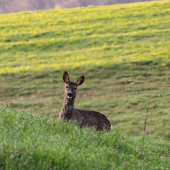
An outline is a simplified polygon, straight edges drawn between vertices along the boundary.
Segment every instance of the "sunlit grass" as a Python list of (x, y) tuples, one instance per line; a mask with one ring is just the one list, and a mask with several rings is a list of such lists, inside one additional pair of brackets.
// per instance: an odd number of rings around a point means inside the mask
[[(82, 8), (63, 10), (58, 10), (31, 12), (22, 12), (14, 14), (10, 14), (0, 15), (0, 105), (5, 106), (7, 105), (12, 108), (33, 109), (43, 115), (53, 116), (56, 118), (62, 107), (64, 84), (62, 78), (64, 71), (68, 71), (72, 81), (83, 75), (85, 76), (85, 82), (78, 89), (75, 107), (79, 109), (95, 110), (107, 115), (115, 128), (119, 128), (121, 132), (138, 136), (141, 136), (143, 132), (143, 125), (147, 107), (149, 108), (149, 113), (147, 127), (147, 135), (159, 138), (170, 139), (169, 126), (170, 122), (169, 118), (170, 98), (169, 87), (170, 73), (169, 69), (170, 53), (170, 1), (162, 1), (160, 2), (151, 2), (99, 7)], [(42, 95), (39, 90), (43, 91)]]
[(22, 71), (30, 71), (37, 72), (45, 69), (60, 70), (64, 68), (76, 69), (78, 64), (81, 67), (98, 67), (98, 66), (118, 64), (126, 62), (149, 60), (155, 60), (160, 57), (166, 63), (166, 58), (162, 55), (167, 47), (169, 40), (169, 24), (168, 20), (169, 16), (169, 1), (163, 2), (154, 2), (112, 6), (103, 7), (83, 8), (71, 10), (61, 10), (34, 12), (23, 12), (15, 14), (10, 14), (0, 15), (0, 23), (1, 27), (0, 36), (0, 56), (1, 54), (0, 71), (1, 74), (8, 73), (16, 73)]

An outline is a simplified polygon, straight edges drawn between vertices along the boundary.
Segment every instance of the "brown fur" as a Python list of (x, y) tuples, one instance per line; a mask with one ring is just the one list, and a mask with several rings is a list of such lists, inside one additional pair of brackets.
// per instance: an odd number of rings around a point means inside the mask
[(63, 76), (63, 79), (65, 83), (65, 96), (64, 100), (63, 107), (59, 115), (59, 120), (60, 120), (64, 119), (68, 121), (71, 120), (78, 122), (80, 125), (80, 127), (84, 127), (86, 126), (91, 128), (95, 127), (97, 131), (98, 130), (102, 130), (105, 128), (106, 130), (110, 130), (112, 126), (110, 122), (105, 115), (95, 111), (83, 110), (75, 109), (74, 107), (74, 103), (76, 96), (76, 88), (84, 82), (84, 76), (80, 77), (74, 84), (74, 82), (70, 82), (69, 76), (67, 72), (65, 72)]

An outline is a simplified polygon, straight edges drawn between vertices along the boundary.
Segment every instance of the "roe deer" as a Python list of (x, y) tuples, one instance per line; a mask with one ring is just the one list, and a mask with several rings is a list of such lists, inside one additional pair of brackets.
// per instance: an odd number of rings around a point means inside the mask
[(80, 77), (76, 82), (71, 82), (69, 78), (69, 76), (67, 72), (65, 72), (63, 76), (63, 79), (65, 83), (65, 88), (64, 101), (62, 109), (59, 115), (59, 120), (63, 119), (69, 121), (69, 120), (73, 120), (79, 123), (80, 127), (82, 127), (86, 126), (91, 128), (95, 127), (97, 131), (98, 130), (102, 130), (105, 128), (106, 130), (110, 130), (112, 126), (110, 122), (105, 115), (95, 111), (82, 110), (76, 109), (74, 107), (74, 102), (76, 97), (76, 93), (77, 87), (83, 83), (84, 81), (84, 76)]

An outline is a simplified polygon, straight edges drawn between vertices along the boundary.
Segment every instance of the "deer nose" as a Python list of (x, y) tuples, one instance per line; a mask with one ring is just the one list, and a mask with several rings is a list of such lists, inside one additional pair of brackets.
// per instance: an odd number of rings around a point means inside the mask
[(67, 96), (68, 98), (72, 98), (73, 96), (73, 94), (72, 93), (68, 93)]

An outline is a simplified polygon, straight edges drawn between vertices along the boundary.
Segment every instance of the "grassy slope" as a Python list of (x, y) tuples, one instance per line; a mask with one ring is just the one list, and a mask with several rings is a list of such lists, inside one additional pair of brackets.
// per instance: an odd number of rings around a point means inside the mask
[[(168, 49), (170, 40), (170, 2), (167, 1), (163, 2), (152, 2), (90, 8), (83, 8), (67, 10), (40, 11), (38, 12), (23, 12), (14, 14), (0, 15), (0, 105), (6, 105), (8, 102), (12, 108), (32, 108), (45, 115), (57, 115), (60, 111), (63, 100), (63, 95), (64, 85), (62, 79), (62, 74), (66, 69), (70, 74), (71, 80), (75, 81), (79, 77), (84, 74), (86, 78), (85, 83), (78, 89), (76, 103), (76, 108), (96, 110), (108, 115), (114, 127), (121, 128), (123, 132), (130, 133), (141, 136), (147, 107), (149, 107), (149, 115), (147, 125), (147, 134), (157, 137), (170, 139), (169, 126), (170, 122), (169, 117), (170, 116), (169, 109), (170, 105), (169, 78), (170, 75), (169, 66), (167, 65), (169, 53)], [(41, 87), (43, 94), (39, 93)]]
[(139, 169), (144, 170), (160, 169), (162, 170), (170, 168), (169, 160), (170, 160), (169, 150), (170, 146), (169, 142), (158, 140), (160, 141), (145, 138), (142, 157), (141, 155), (142, 139), (138, 137), (132, 137), (124, 136), (117, 131), (113, 131), (109, 133), (103, 132), (95, 133), (89, 129), (80, 129), (75, 125), (71, 123), (58, 124), (57, 120), (50, 119), (46, 116), (37, 116), (31, 113), (22, 111), (13, 111), (6, 109), (0, 109), (0, 142), (1, 140), (0, 149), (0, 168), (3, 169), (62, 169), (103, 169), (101, 170), (108, 169)]

